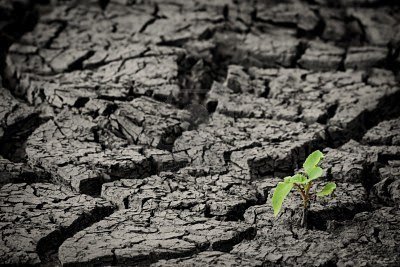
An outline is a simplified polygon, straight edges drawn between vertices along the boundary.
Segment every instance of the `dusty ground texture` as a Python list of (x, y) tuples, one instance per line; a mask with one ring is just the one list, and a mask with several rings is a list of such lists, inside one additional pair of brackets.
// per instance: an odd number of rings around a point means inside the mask
[[(57, 266), (399, 266), (400, 260), (400, 7), (396, 1), (363, 0), (265, 1), (150, 0), (60, 1), (0, 0), (0, 264)], [(283, 178), (298, 170), (307, 155), (315, 149), (322, 149), (326, 156), (322, 164), (325, 173), (321, 183), (336, 181), (338, 188), (333, 199), (316, 201), (311, 207), (308, 229), (299, 227), (300, 203), (296, 194), (289, 197), (278, 218), (274, 218), (270, 202), (274, 186)]]

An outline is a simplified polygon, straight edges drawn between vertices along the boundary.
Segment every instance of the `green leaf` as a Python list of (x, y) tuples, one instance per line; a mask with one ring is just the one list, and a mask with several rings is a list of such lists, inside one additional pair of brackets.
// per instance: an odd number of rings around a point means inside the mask
[(333, 192), (336, 188), (336, 184), (334, 182), (330, 182), (328, 183), (327, 183), (321, 191), (317, 193), (317, 197), (318, 196), (320, 197), (327, 196), (333, 193)]
[(286, 183), (290, 183), (305, 184), (307, 179), (308, 178), (301, 174), (297, 174), (295, 175), (290, 177), (289, 175), (289, 177), (285, 177), (284, 180)]
[(317, 165), (323, 157), (324, 156), (322, 152), (318, 150), (316, 150), (308, 156), (303, 165), (303, 167), (306, 173), (310, 176), (310, 171), (317, 166)]
[(308, 180), (307, 182), (314, 180), (322, 176), (323, 172), (322, 168), (318, 167), (315, 167), (311, 169), (308, 174)]
[(272, 204), (274, 212), (274, 213), (275, 218), (278, 214), (282, 206), (284, 200), (287, 196), (293, 187), (294, 185), (293, 183), (283, 182), (279, 182), (277, 186), (274, 191), (274, 193), (272, 199)]
[(284, 182), (286, 183), (287, 182), (291, 182), (292, 176), (286, 176), (288, 177), (284, 177)]

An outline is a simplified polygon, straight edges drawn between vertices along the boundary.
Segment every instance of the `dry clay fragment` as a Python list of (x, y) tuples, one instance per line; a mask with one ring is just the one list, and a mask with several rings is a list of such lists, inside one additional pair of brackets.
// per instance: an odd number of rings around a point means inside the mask
[(153, 267), (159, 266), (160, 267), (164, 266), (169, 267), (181, 266), (182, 267), (187, 266), (185, 267), (193, 266), (191, 267), (214, 266), (228, 266), (232, 267), (249, 266), (262, 266), (262, 262), (256, 260), (243, 258), (238, 256), (227, 253), (216, 251), (206, 251), (195, 255), (183, 258), (174, 259), (166, 260), (161, 260), (156, 263), (151, 265)]
[(0, 190), (0, 219), (1, 223), (0, 254), (0, 264), (7, 264), (19, 265), (32, 264), (39, 264), (44, 263), (46, 252), (56, 249), (66, 237), (71, 235), (110, 214), (114, 208), (110, 203), (102, 199), (93, 198), (89, 196), (76, 194), (58, 185), (43, 183), (38, 183), (29, 185), (23, 183), (19, 184), (8, 184), (3, 186)]
[[(130, 125), (140, 132), (141, 140), (125, 140), (115, 135), (114, 131), (107, 126), (114, 122), (100, 116), (95, 119), (84, 115), (74, 115), (68, 112), (64, 112), (54, 119), (42, 125), (28, 138), (27, 149), (28, 162), (32, 166), (40, 168), (51, 174), (55, 180), (71, 187), (77, 191), (92, 194), (100, 193), (102, 182), (123, 178), (142, 178), (158, 171), (174, 169), (180, 165), (185, 165), (186, 159), (166, 151), (145, 149), (141, 146), (129, 144), (134, 142), (142, 143), (148, 140), (162, 140), (172, 135), (172, 140), (184, 130), (187, 124), (183, 121), (185, 113), (166, 105), (164, 113), (172, 116), (165, 121), (151, 106), (147, 106), (148, 111), (144, 110), (149, 102), (141, 102), (142, 106), (135, 109), (140, 116), (134, 119), (139, 120), (125, 124), (125, 128)], [(135, 99), (132, 104), (132, 109), (136, 103)], [(178, 114), (176, 118), (172, 117), (174, 113)], [(158, 145), (158, 143), (150, 142), (150, 144)], [(163, 124), (158, 124), (161, 120)]]
[(209, 218), (199, 217), (190, 212), (169, 210), (155, 213), (126, 210), (122, 210), (78, 233), (64, 242), (59, 249), (59, 257), (62, 264), (68, 266), (95, 264), (104, 264), (133, 265), (148, 264), (159, 260), (185, 256), (192, 254), (200, 250), (210, 249), (220, 251), (228, 251), (236, 244), (246, 238), (254, 236), (254, 228), (240, 222), (224, 222)]
[(273, 173), (290, 173), (296, 164), (305, 159), (306, 155), (314, 148), (323, 142), (324, 132), (324, 126), (317, 124), (307, 125), (301, 122), (291, 122), (283, 120), (279, 121), (278, 120), (245, 118), (236, 119), (219, 114), (214, 114), (209, 123), (202, 125), (199, 129), (185, 132), (175, 142), (173, 150), (176, 153), (186, 153), (193, 166), (223, 166), (232, 162), (234, 169), (249, 173), (249, 177), (254, 178)]
[[(174, 173), (163, 173), (141, 179), (123, 179), (110, 183), (103, 184), (102, 191), (102, 197), (112, 202), (120, 207), (138, 211), (175, 210), (185, 210), (193, 212), (201, 216), (211, 216), (223, 219), (232, 220), (240, 219), (247, 207), (264, 201), (264, 197), (260, 192), (238, 173), (233, 172), (221, 173), (214, 173), (194, 174), (192, 168), (186, 168)], [(199, 171), (205, 168), (195, 168)]]

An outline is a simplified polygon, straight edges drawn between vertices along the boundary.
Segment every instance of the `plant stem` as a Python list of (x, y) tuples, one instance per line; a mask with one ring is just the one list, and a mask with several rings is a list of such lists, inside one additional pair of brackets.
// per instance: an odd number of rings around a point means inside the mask
[(301, 224), (300, 223), (301, 227), (306, 228), (308, 227), (308, 205), (303, 207), (302, 215)]
[(310, 181), (303, 189), (300, 185), (296, 184), (295, 185), (302, 197), (303, 203), (303, 209), (302, 213), (301, 224), (300, 222), (301, 227), (307, 228), (308, 224), (308, 218), (309, 200), (309, 192), (311, 187), (311, 183)]
[(307, 196), (309, 196), (309, 192), (311, 188), (312, 184), (312, 181), (311, 181), (306, 185), (305, 190), (305, 192)]
[(295, 183), (294, 185), (295, 185), (297, 189), (300, 193), (303, 200), (303, 202), (305, 202), (307, 198), (306, 195), (305, 191), (304, 190), (300, 185)]

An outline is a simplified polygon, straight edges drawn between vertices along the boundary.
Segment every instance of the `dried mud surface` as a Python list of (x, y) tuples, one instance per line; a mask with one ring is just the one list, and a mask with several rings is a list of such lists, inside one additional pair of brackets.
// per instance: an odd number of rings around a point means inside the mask
[[(343, 1), (318, 0), (256, 1), (155, 0), (149, 1), (110, 0), (106, 1), (13, 1), (0, 1), (0, 265), (66, 266), (398, 266), (400, 258), (400, 7), (396, 1), (361, 0)], [(335, 181), (338, 187), (334, 198), (312, 203), (308, 228), (299, 227), (300, 203), (296, 194), (289, 197), (278, 218), (274, 218), (270, 202), (273, 190), (279, 180), (299, 169), (306, 156), (315, 149), (323, 150), (326, 155), (322, 165), (326, 173), (320, 182)]]

